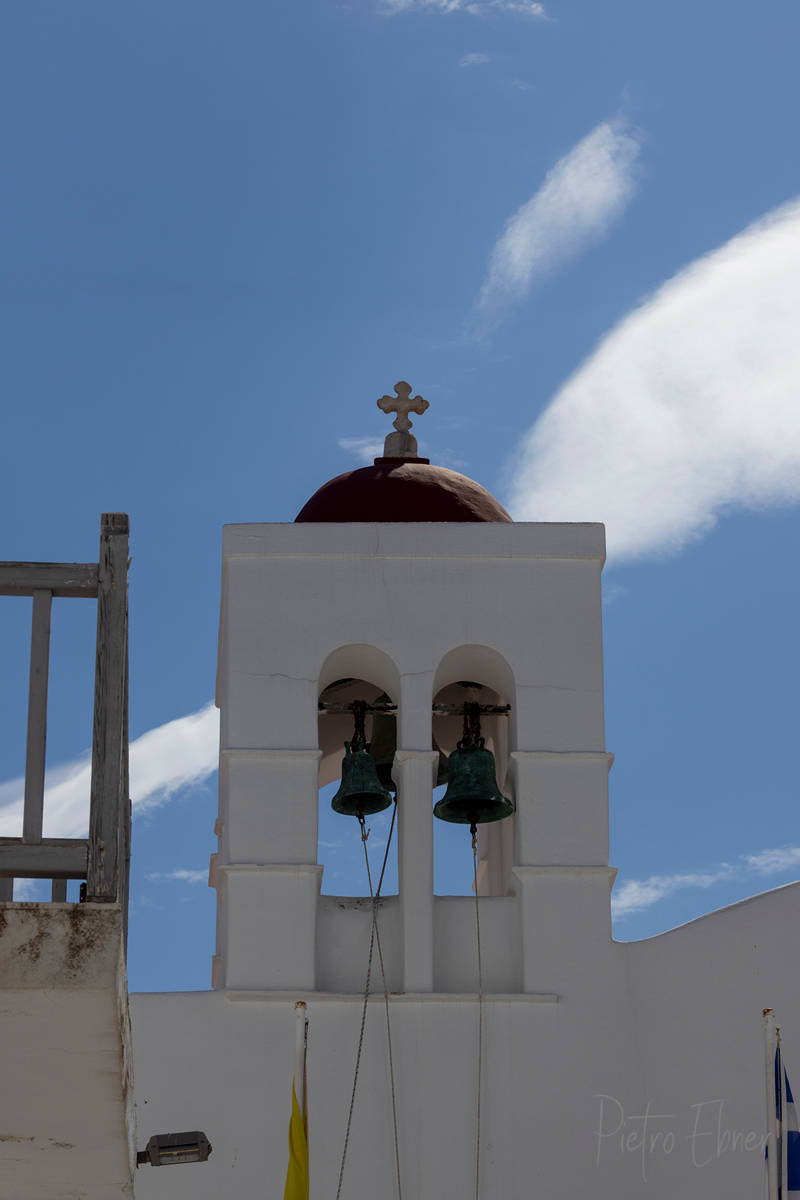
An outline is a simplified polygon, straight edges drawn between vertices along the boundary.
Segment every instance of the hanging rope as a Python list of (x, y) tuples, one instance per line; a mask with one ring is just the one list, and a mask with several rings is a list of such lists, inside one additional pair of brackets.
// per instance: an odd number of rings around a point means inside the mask
[(389, 1013), (388, 991), (377, 919), (377, 910), (396, 820), (397, 802), (395, 797), (387, 842), (377, 888), (373, 889), (367, 846), (369, 832), (366, 828), (363, 816), (359, 816), (362, 843), (364, 851), (372, 908), (372, 918), (360, 1028), (354, 1074), (336, 1195), (336, 1200), (340, 1200), (357, 1088), (363, 1044), (370, 988), (374, 948), (377, 942), (384, 994), (394, 1129), (398, 1200), (402, 1200), (399, 1158), (399, 1145), (394, 1074)]
[(478, 849), (477, 826), (473, 823), (470, 828), (472, 840), (477, 952), (479, 1017), (478, 1032), (477, 1100), (476, 1125), (475, 1174), (475, 1200), (479, 1200), (480, 1182), (481, 1113), (482, 1060), (483, 1056), (483, 987), (480, 918), (478, 891)]
[(402, 1200), (396, 1095), (389, 1007), (389, 995), (378, 923), (378, 902), (383, 880), (396, 813), (396, 797), (395, 799), (389, 836), (387, 840), (387, 846), (377, 891), (373, 893), (372, 881), (366, 842), (366, 837), (363, 832), (364, 825), (362, 817), (362, 837), (368, 881), (372, 900), (372, 923), (378, 954), (384, 994), (384, 1002), (387, 1036), (388, 1063), (389, 1067), (394, 1136), (395, 1158), (398, 1200)]

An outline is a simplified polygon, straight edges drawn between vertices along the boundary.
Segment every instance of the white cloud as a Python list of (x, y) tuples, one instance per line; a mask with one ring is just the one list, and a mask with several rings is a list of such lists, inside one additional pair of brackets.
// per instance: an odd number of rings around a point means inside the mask
[(353, 455), (361, 462), (368, 465), (377, 457), (382, 456), (384, 447), (384, 440), (370, 437), (359, 437), (357, 438), (347, 438), (339, 439), (338, 444), (340, 448)]
[(800, 864), (800, 847), (786, 847), (776, 849), (766, 850), (754, 855), (746, 856), (745, 861), (749, 869), (759, 874), (768, 874), (785, 871), (793, 868)]
[(521, 299), (537, 280), (577, 255), (589, 244), (601, 238), (615, 219), (620, 216), (635, 191), (636, 181), (635, 165), (640, 151), (640, 139), (620, 118), (599, 124), (549, 171), (541, 187), (508, 221), (491, 254), (487, 275), (478, 300), (478, 308), (486, 314), (495, 314), (504, 304)]
[(800, 376), (800, 199), (769, 214), (723, 246), (679, 273), (618, 324), (577, 372), (565, 383), (523, 441), (514, 466), (508, 506), (517, 520), (606, 522), (610, 556), (616, 560), (675, 550), (707, 533), (721, 514), (732, 508), (757, 509), (800, 499), (800, 426), (797, 381)]
[(466, 53), (459, 59), (459, 66), (466, 67), (486, 64), (492, 60), (489, 54), (481, 52)]
[(604, 580), (602, 590), (602, 604), (607, 607), (623, 596), (627, 594), (627, 588), (615, 582)]
[(156, 872), (148, 874), (147, 878), (150, 880), (171, 881), (185, 882), (192, 885), (196, 885), (202, 883), (207, 883), (209, 874), (208, 870), (183, 869), (178, 868), (170, 872)]
[(30, 902), (40, 899), (49, 899), (51, 892), (51, 881), (44, 882), (37, 879), (30, 879), (16, 878), (13, 885), (13, 898), (15, 902)]
[[(130, 744), (130, 789), (134, 810), (144, 811), (160, 805), (181, 788), (201, 782), (218, 767), (219, 715), (212, 703), (197, 712), (164, 724), (140, 736)], [(91, 767), (88, 754), (47, 773), (44, 810), (44, 836), (67, 837), (85, 837), (88, 824)], [(21, 837), (24, 783), (21, 778), (0, 784), (0, 836)]]
[(726, 863), (711, 873), (690, 873), (667, 876), (652, 876), (645, 880), (633, 880), (625, 882), (615, 889), (612, 895), (612, 912), (615, 917), (622, 917), (649, 907), (665, 897), (683, 889), (709, 888), (726, 879), (730, 878), (733, 872)]
[(679, 891), (690, 889), (706, 889), (731, 880), (744, 880), (751, 875), (771, 875), (785, 873), (800, 865), (800, 846), (766, 849), (753, 855), (742, 855), (735, 864), (722, 863), (707, 872), (652, 876), (644, 880), (629, 880), (614, 888), (612, 896), (612, 912), (615, 918), (621, 918), (648, 908), (662, 899)]
[(484, 3), (474, 3), (466, 5), (467, 11), (478, 13), (485, 10), (503, 12), (541, 20), (549, 20), (548, 16), (543, 5), (532, 0), (484, 0)]
[(384, 12), (390, 15), (413, 11), (424, 11), (449, 15), (463, 13), (473, 16), (480, 16), (495, 13), (504, 13), (530, 19), (541, 20), (549, 20), (543, 5), (535, 0), (383, 0), (381, 6)]

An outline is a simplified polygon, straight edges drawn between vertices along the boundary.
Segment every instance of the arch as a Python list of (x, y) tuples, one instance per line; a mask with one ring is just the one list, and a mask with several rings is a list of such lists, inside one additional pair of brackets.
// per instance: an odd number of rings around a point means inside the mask
[(390, 696), (394, 702), (398, 701), (400, 689), (400, 677), (397, 667), (388, 654), (369, 644), (357, 643), (340, 647), (330, 653), (323, 662), (319, 675), (319, 694), (336, 681), (345, 678), (353, 678), (368, 681), (376, 685)]
[[(359, 643), (338, 647), (325, 658), (319, 673), (318, 696), (343, 708), (344, 712), (320, 712), (318, 720), (318, 744), (322, 752), (319, 770), (320, 791), (318, 860), (325, 868), (322, 884), (322, 893), (365, 897), (369, 893), (360, 852), (360, 836), (355, 818), (330, 813), (330, 800), (340, 779), (344, 745), (353, 736), (353, 716), (348, 706), (355, 700), (364, 700), (371, 704), (384, 694), (395, 704), (400, 700), (400, 675), (392, 659), (384, 652), (369, 644)], [(376, 846), (388, 834), (391, 812), (387, 810), (368, 819), (374, 834), (370, 846), (378, 856), (372, 869), (380, 868), (380, 855)], [(383, 891), (385, 895), (397, 890), (397, 843), (395, 839), (391, 852)], [(376, 732), (374, 715), (368, 715), (366, 721), (367, 740), (372, 742)]]
[[(350, 644), (338, 648), (329, 654), (323, 662), (318, 681), (318, 696), (345, 704), (357, 698), (373, 702), (384, 692), (394, 703), (398, 703), (400, 690), (400, 675), (392, 659), (384, 652), (369, 644)], [(323, 753), (320, 765), (320, 786), (324, 786), (339, 777), (344, 743), (352, 734), (352, 716), (345, 714), (320, 716), (318, 723), (318, 744)], [(368, 718), (367, 731), (371, 736), (371, 718)]]
[[(480, 644), (465, 644), (453, 648), (442, 657), (435, 673), (433, 692), (434, 703), (459, 704), (471, 694), (458, 684), (467, 681), (479, 685), (480, 691), (471, 695), (486, 704), (508, 704), (512, 707), (508, 716), (484, 716), (481, 724), (487, 747), (494, 752), (498, 784), (505, 795), (511, 795), (511, 781), (508, 775), (509, 751), (515, 744), (515, 730), (516, 684), (511, 666), (502, 654), (492, 647)], [(513, 854), (513, 816), (505, 820), (480, 827), (479, 840), (480, 867), (479, 888), (482, 895), (507, 895)], [(451, 752), (460, 734), (461, 718), (448, 715), (433, 715), (434, 737), (445, 752)], [(441, 845), (453, 836), (450, 831), (436, 828), (437, 842)]]
[(476, 681), (493, 688), (504, 701), (513, 705), (515, 694), (515, 682), (513, 672), (508, 662), (500, 652), (489, 646), (477, 644), (465, 644), (449, 650), (440, 661), (435, 674), (433, 691), (434, 695), (446, 687), (461, 680), (467, 679)]
[[(368, 644), (352, 644), (341, 647), (329, 654), (323, 663), (318, 682), (318, 696), (345, 706), (357, 698), (372, 702), (384, 693), (396, 704), (399, 698), (400, 678), (396, 666), (387, 654)], [(352, 736), (353, 720), (349, 713), (319, 715), (318, 723), (318, 744), (323, 753), (320, 765), (320, 786), (324, 786), (338, 778), (345, 740)], [(371, 737), (372, 717), (367, 718), (367, 737)]]

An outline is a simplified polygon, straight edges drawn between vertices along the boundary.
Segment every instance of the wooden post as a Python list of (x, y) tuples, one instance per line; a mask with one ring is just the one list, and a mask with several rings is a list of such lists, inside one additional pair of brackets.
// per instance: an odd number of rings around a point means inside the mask
[(129, 880), (130, 874), (131, 829), (131, 807), (129, 777), (129, 671), (128, 622), (126, 610), (125, 630), (123, 740), (119, 824), (118, 852), (119, 858), (119, 883), (118, 892), (122, 909), (123, 931), (123, 953), (127, 954)]
[(35, 589), (33, 596), (27, 738), (23, 826), (23, 842), (39, 844), (42, 839), (47, 721), (47, 712), (52, 592), (48, 590)]
[(127, 833), (120, 825), (127, 823), (127, 791), (123, 797), (128, 734), (127, 725), (127, 585), (129, 522), (127, 514), (108, 513), (102, 515), (98, 577), (98, 613), (93, 735), (87, 900), (94, 902), (124, 901), (119, 889), (123, 874), (119, 848), (126, 843)]

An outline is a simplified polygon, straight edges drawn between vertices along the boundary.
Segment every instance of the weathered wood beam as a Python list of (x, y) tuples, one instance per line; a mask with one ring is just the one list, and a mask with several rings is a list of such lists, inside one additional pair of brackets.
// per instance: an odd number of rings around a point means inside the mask
[(65, 902), (67, 898), (67, 879), (55, 879), (52, 881), (51, 894), (51, 900), (54, 902)]
[(120, 823), (127, 820), (127, 794), (123, 797), (125, 748), (127, 744), (127, 583), (129, 520), (126, 514), (111, 513), (102, 515), (98, 575), (98, 611), (90, 811), (89, 857), (87, 884), (87, 900), (97, 902), (113, 902), (120, 898), (120, 884), (123, 877), (120, 860), (123, 831)]
[(0, 838), (0, 875), (13, 878), (82, 879), (87, 878), (88, 852), (88, 843), (86, 839), (46, 839), (38, 844), (26, 844), (17, 838)]
[(128, 624), (126, 615), (124, 661), (125, 667), (124, 690), (123, 739), (118, 849), (119, 857), (119, 874), (118, 897), (122, 907), (123, 921), (123, 941), (124, 953), (127, 954), (128, 923), (128, 903), (130, 876), (131, 826), (132, 818), (129, 776), (129, 676)]
[(48, 689), (52, 595), (50, 591), (36, 589), (33, 597), (26, 761), (24, 799), (23, 842), (38, 843), (42, 837), (46, 747)]
[(33, 595), (36, 590), (46, 590), (59, 597), (84, 597), (91, 598), (97, 595), (98, 581), (98, 564), (63, 563), (0, 562), (0, 595)]

